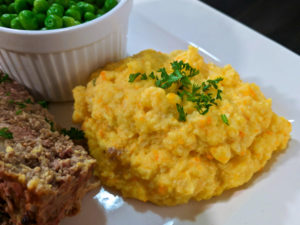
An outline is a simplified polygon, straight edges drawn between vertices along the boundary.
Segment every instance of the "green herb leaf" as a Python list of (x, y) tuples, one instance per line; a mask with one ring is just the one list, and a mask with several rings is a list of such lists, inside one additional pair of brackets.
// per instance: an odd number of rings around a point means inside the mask
[(16, 113), (16, 115), (20, 115), (22, 112), (22, 110), (17, 110)]
[(132, 82), (130, 83), (134, 82), (135, 79), (140, 75), (142, 74), (140, 73), (136, 73), (134, 74), (130, 74), (129, 79), (130, 80), (127, 82)]
[(93, 86), (96, 86), (96, 79), (95, 77), (92, 81)]
[(30, 98), (26, 98), (28, 99), (24, 100), (24, 103), (29, 104), (33, 104), (32, 100)]
[(27, 99), (23, 101), (25, 102), (19, 102), (12, 100), (7, 101), (11, 104), (14, 104), (18, 106), (20, 110), (21, 109), (26, 108), (26, 104), (33, 104), (33, 103), (30, 98)]
[(41, 101), (36, 102), (39, 104), (44, 108), (48, 108), (49, 103), (47, 101), (43, 100)]
[(20, 109), (22, 109), (26, 107), (26, 104), (25, 104), (21, 102), (15, 102), (15, 104), (19, 106)]
[(225, 114), (221, 114), (221, 118), (223, 122), (227, 125), (229, 125), (229, 122), (227, 116)]
[(141, 80), (147, 80), (147, 75), (145, 73), (141, 75)]
[(1, 75), (0, 73), (0, 84), (6, 82), (10, 82), (13, 81), (9, 78), (8, 74)]
[(151, 72), (149, 76), (150, 78), (155, 79), (157, 77), (155, 77), (153, 72)]
[(186, 114), (183, 108), (183, 106), (182, 106), (177, 103), (176, 105), (178, 113), (179, 113), (179, 117), (178, 120), (180, 121), (184, 121), (182, 122), (186, 121)]
[(61, 133), (70, 137), (70, 139), (76, 140), (80, 140), (84, 139), (84, 133), (83, 131), (73, 127), (72, 127), (68, 130), (64, 128), (61, 131)]
[(222, 90), (218, 89), (217, 92), (216, 100), (217, 99), (222, 100), (222, 95), (221, 97)]
[(13, 134), (7, 129), (9, 128), (1, 128), (0, 131), (0, 136), (7, 139), (13, 139)]
[(49, 120), (48, 118), (45, 118), (45, 121), (50, 125), (50, 129), (53, 133), (55, 131), (54, 122)]
[(19, 106), (20, 109), (22, 109), (26, 107), (25, 103), (19, 102), (17, 102), (13, 100), (9, 100), (8, 103), (10, 104), (14, 104), (18, 106)]
[(199, 72), (199, 71), (191, 67), (188, 63), (184, 63), (183, 61), (175, 61), (171, 63), (172, 68), (175, 72), (177, 70), (181, 72), (181, 74), (185, 76), (192, 77), (200, 73)]

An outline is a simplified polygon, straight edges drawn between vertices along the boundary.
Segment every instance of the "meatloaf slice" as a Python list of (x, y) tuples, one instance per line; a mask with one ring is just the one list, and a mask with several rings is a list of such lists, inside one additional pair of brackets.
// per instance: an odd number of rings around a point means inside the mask
[(86, 192), (98, 185), (98, 181), (94, 180), (92, 173), (95, 162), (81, 146), (76, 145), (67, 137), (57, 132), (51, 116), (46, 109), (37, 104), (24, 87), (11, 80), (5, 79), (4, 75), (0, 73), (0, 224), (5, 225), (57, 225), (62, 218), (67, 215), (72, 215), (78, 211), (80, 206), (80, 200)]

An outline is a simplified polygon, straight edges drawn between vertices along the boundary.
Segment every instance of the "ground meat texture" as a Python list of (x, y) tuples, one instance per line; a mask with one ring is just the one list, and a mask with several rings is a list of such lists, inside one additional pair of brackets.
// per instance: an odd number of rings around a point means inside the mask
[[(67, 137), (55, 131), (56, 127), (52, 116), (41, 105), (34, 103), (34, 99), (30, 95), (24, 87), (13, 81), (0, 82), (0, 129), (7, 128), (13, 135), (13, 139), (7, 139), (0, 136), (0, 225), (57, 225), (64, 216), (73, 215), (80, 209), (80, 201), (85, 193), (99, 184), (93, 177), (93, 168), (95, 164), (95, 160), (90, 157), (83, 147), (76, 145)], [(1, 73), (0, 77), (4, 77)]]

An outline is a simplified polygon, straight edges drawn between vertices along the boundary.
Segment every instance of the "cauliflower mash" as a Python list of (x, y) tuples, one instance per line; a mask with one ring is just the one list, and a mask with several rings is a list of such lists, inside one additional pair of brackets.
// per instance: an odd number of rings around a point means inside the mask
[[(97, 173), (103, 184), (113, 187), (121, 191), (124, 196), (152, 202), (161, 205), (174, 205), (186, 202), (190, 199), (200, 200), (221, 194), (224, 190), (242, 185), (250, 179), (254, 173), (262, 169), (274, 151), (286, 148), (291, 133), (291, 125), (286, 119), (275, 114), (271, 107), (272, 101), (264, 96), (257, 85), (248, 83), (242, 82), (237, 72), (229, 65), (219, 67), (211, 63), (206, 64), (196, 48), (190, 46), (187, 51), (178, 50), (169, 54), (165, 54), (152, 50), (147, 50), (116, 63), (110, 64), (92, 74), (91, 80), (86, 87), (78, 86), (73, 91), (75, 100), (73, 118), (75, 122), (81, 123), (87, 139), (91, 155), (97, 159), (98, 163)], [(199, 75), (190, 78), (191, 82), (199, 85), (209, 79), (224, 78), (218, 85), (222, 92), (222, 100), (218, 100), (217, 105), (213, 105), (206, 114), (202, 115), (195, 108), (192, 102), (181, 98), (176, 93), (178, 87), (174, 85), (167, 89), (156, 87), (152, 79), (143, 80), (138, 78), (133, 82), (128, 81), (130, 74), (139, 73), (149, 74), (154, 71), (155, 76), (159, 76), (158, 69), (165, 68), (167, 72), (171, 71), (171, 62), (181, 60), (199, 71)], [(186, 121), (179, 121), (176, 104), (181, 104), (186, 114)], [(222, 115), (228, 119), (228, 123), (222, 122)]]

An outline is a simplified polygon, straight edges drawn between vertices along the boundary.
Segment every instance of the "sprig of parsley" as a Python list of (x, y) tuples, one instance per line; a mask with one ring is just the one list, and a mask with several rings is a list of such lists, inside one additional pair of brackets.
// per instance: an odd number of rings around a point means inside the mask
[(225, 114), (221, 114), (221, 118), (223, 122), (227, 125), (229, 125), (229, 122), (227, 116)]
[(63, 128), (61, 131), (61, 133), (70, 137), (70, 139), (75, 140), (83, 140), (84, 138), (84, 133), (83, 131), (73, 127), (71, 127), (71, 128), (67, 130), (68, 129)]
[(143, 74), (139, 73), (134, 73), (136, 74), (130, 74), (129, 79), (128, 83), (129, 82), (132, 83), (133, 82), (140, 76), (141, 76), (141, 80), (147, 80), (147, 76), (144, 72)]
[[(170, 64), (173, 70), (169, 75), (165, 68), (161, 68), (156, 72), (160, 73), (160, 76), (155, 76), (153, 72), (148, 75), (140, 73), (130, 74), (129, 78), (129, 82), (133, 82), (140, 76), (142, 80), (146, 80), (149, 78), (155, 80), (155, 86), (165, 89), (170, 88), (174, 84), (178, 84), (178, 88), (177, 95), (181, 98), (182, 102), (185, 99), (194, 103), (195, 108), (201, 115), (205, 115), (209, 111), (210, 107), (214, 105), (218, 105), (217, 100), (222, 100), (222, 90), (218, 88), (218, 83), (224, 79), (221, 76), (213, 80), (210, 79), (205, 81), (200, 85), (193, 84), (190, 79), (191, 78), (199, 74), (199, 71), (194, 68), (192, 68), (189, 64), (182, 61), (175, 61)], [(182, 105), (176, 103), (177, 110), (179, 115), (178, 120), (181, 121), (186, 121), (186, 114)], [(214, 88), (216, 91), (216, 95), (214, 96), (212, 91)]]
[(9, 130), (9, 129), (5, 127), (6, 128), (1, 128), (0, 131), (0, 136), (7, 139), (13, 139), (13, 135)]
[(186, 120), (186, 114), (183, 108), (183, 106), (181, 106), (181, 105), (177, 103), (176, 105), (178, 113), (179, 113), (179, 117), (178, 120), (181, 121), (185, 122)]

